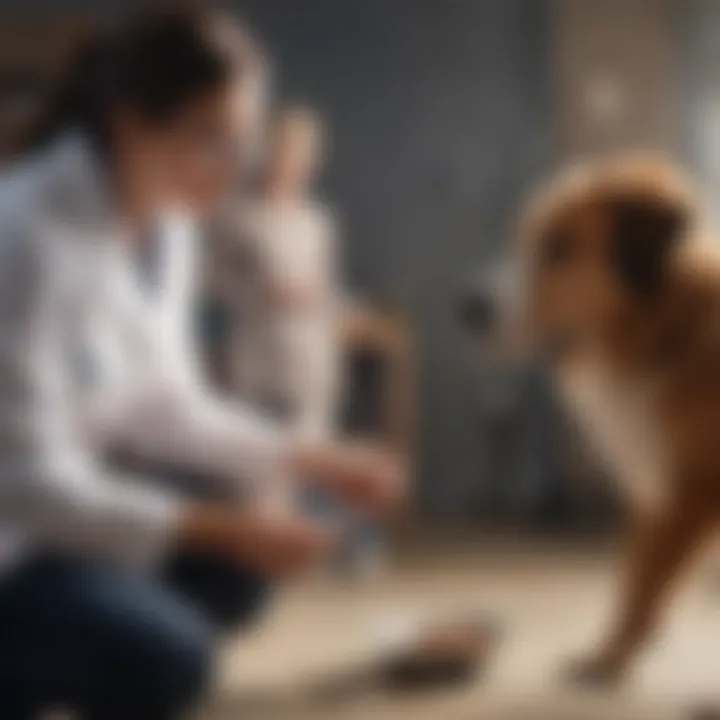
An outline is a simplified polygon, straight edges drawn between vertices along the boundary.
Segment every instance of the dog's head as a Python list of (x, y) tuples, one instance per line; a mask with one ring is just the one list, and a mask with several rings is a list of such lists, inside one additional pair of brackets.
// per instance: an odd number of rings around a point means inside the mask
[(595, 335), (621, 313), (631, 307), (654, 302), (662, 292), (671, 272), (676, 255), (688, 239), (695, 216), (693, 195), (684, 179), (672, 166), (655, 159), (629, 157), (619, 160), (578, 167), (562, 174), (533, 197), (522, 219), (515, 257), (517, 279), (508, 313), (483, 289), (473, 291), (465, 303), (466, 320), (477, 327), (481, 319), (486, 329), (493, 323), (511, 325), (521, 343), (556, 355)]

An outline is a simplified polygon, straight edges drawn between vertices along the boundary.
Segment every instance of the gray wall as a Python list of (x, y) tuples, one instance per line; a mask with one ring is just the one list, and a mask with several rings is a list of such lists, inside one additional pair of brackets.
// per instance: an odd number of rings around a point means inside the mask
[(474, 406), (467, 342), (452, 312), (460, 286), (480, 260), (502, 246), (516, 204), (545, 161), (548, 135), (548, 84), (546, 75), (545, 2), (521, 0), (312, 0), (253, 0), (239, 5), (275, 53), (284, 95), (315, 101), (327, 114), (334, 133), (334, 152), (327, 180), (328, 196), (342, 214), (347, 232), (347, 263), (354, 285), (410, 310), (418, 334), (422, 367), (421, 489), (424, 498), (434, 511), (452, 515), (470, 508), (493, 478), (484, 477)]
[(716, 221), (720, 219), (720, 3), (715, 0), (687, 0), (679, 13), (680, 43), (679, 101), (678, 144), (686, 160), (699, 179), (706, 196), (709, 208)]

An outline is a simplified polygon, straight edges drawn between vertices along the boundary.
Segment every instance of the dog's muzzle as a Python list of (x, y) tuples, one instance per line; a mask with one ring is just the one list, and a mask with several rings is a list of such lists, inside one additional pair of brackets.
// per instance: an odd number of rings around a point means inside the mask
[(486, 288), (471, 288), (462, 295), (458, 304), (458, 314), (463, 326), (474, 333), (489, 334), (496, 328), (498, 320), (498, 312), (497, 301)]
[(506, 260), (488, 263), (460, 295), (458, 306), (458, 314), (462, 323), (469, 331), (482, 336), (491, 336), (504, 335), (514, 318), (517, 301), (517, 273), (513, 264)]

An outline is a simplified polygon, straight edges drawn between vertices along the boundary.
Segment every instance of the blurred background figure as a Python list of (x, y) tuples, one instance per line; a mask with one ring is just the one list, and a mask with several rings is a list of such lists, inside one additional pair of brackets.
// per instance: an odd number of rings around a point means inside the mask
[[(346, 367), (342, 333), (346, 294), (339, 265), (340, 251), (336, 225), (327, 206), (317, 196), (316, 180), (323, 165), (328, 144), (326, 131), (318, 113), (309, 107), (297, 105), (278, 109), (268, 128), (262, 168), (252, 190), (228, 204), (214, 225), (216, 245), (209, 248), (208, 269), (216, 290), (219, 281), (223, 298), (219, 314), (225, 327), (226, 387), (237, 397), (256, 406), (287, 425), (297, 436), (311, 440), (329, 440), (342, 429), (343, 389)], [(270, 502), (288, 507), (298, 502), (310, 513), (338, 520), (346, 513), (323, 492), (308, 490), (298, 493), (298, 484), (288, 477), (273, 484)], [(337, 559), (341, 569), (358, 568), (380, 560), (379, 537), (362, 521)]]
[(250, 287), (256, 290), (256, 297), (237, 309), (241, 320), (231, 341), (230, 357), (233, 387), (239, 396), (251, 399), (288, 421), (299, 433), (312, 437), (329, 437), (336, 431), (341, 381), (339, 325), (344, 290), (338, 275), (336, 230), (328, 211), (315, 196), (314, 181), (323, 160), (325, 137), (319, 116), (308, 108), (295, 107), (279, 111), (270, 129), (266, 164), (255, 196), (238, 208), (239, 240), (258, 275), (250, 280)]

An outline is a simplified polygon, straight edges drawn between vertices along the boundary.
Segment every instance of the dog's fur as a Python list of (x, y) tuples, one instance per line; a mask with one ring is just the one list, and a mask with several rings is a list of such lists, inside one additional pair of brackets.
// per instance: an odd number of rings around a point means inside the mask
[(591, 165), (567, 173), (541, 191), (530, 205), (521, 228), (520, 249), (526, 295), (521, 305), (522, 333), (554, 360), (559, 387), (603, 459), (624, 487), (632, 521), (620, 601), (610, 632), (596, 653), (574, 666), (573, 677), (590, 682), (606, 682), (618, 679), (655, 624), (670, 586), (720, 520), (720, 264), (714, 260), (700, 230), (693, 191), (673, 167), (660, 160), (634, 157)]

